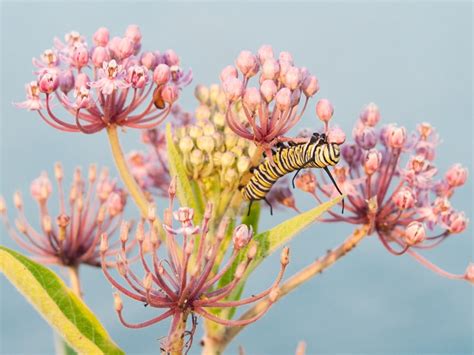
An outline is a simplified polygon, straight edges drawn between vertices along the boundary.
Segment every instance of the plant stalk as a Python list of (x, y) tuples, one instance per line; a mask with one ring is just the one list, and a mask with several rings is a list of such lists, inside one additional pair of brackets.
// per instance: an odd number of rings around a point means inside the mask
[(115, 163), (117, 169), (120, 175), (122, 180), (135, 203), (139, 209), (141, 213), (142, 217), (146, 218), (148, 211), (148, 202), (142, 190), (137, 183), (135, 179), (131, 173), (126, 162), (119, 140), (117, 129), (116, 125), (112, 125), (107, 127), (107, 132), (112, 153)]
[(70, 266), (69, 268), (68, 266), (69, 274), (70, 287), (74, 293), (75, 294), (80, 298), (82, 299), (82, 293), (80, 284), (79, 273), (79, 266)]

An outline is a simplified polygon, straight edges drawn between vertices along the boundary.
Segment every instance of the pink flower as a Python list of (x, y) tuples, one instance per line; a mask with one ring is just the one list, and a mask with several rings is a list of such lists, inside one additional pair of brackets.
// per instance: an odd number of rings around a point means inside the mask
[(44, 108), (44, 105), (39, 95), (40, 93), (38, 83), (37, 81), (33, 81), (26, 85), (25, 86), (27, 94), (27, 100), (23, 102), (14, 104), (16, 107), (25, 109), (30, 110), (40, 110)]
[(462, 167), (462, 165), (460, 164), (455, 164), (446, 172), (445, 177), (446, 180), (450, 187), (458, 187), (464, 185), (467, 179), (467, 177), (468, 173), (466, 168)]
[(320, 100), (319, 100), (316, 106), (316, 113), (320, 120), (326, 123), (332, 118), (334, 111), (334, 109), (331, 103), (326, 99), (322, 99)]
[(253, 236), (253, 231), (252, 226), (248, 226), (244, 224), (241, 224), (235, 228), (233, 233), (232, 240), (234, 244), (234, 248), (238, 250), (242, 249), (244, 247), (249, 243)]
[(93, 36), (93, 41), (94, 45), (104, 47), (106, 46), (109, 40), (109, 31), (108, 29), (104, 27), (99, 27), (101, 28), (97, 29)]
[(422, 223), (414, 221), (409, 224), (406, 229), (404, 237), (408, 245), (413, 246), (411, 245), (416, 245), (421, 243), (425, 240), (426, 236), (424, 227)]

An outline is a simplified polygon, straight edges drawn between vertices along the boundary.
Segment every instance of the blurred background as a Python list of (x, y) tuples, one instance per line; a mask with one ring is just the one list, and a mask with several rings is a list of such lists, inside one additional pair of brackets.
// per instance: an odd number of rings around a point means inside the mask
[[(293, 54), (297, 66), (305, 66), (319, 78), (321, 88), (298, 127), (321, 128), (313, 110), (317, 100), (324, 97), (331, 100), (335, 108), (334, 123), (338, 123), (349, 135), (361, 109), (371, 101), (380, 106), (383, 123), (397, 122), (412, 131), (419, 122), (428, 121), (438, 129), (443, 139), (436, 160), (441, 174), (455, 162), (463, 162), (472, 172), (472, 6), (471, 2), (363, 3), (346, 2), (328, 3), (285, 2), (205, 3), (47, 2), (3, 2), (1, 20), (1, 192), (11, 207), (11, 196), (16, 189), (23, 191), (27, 215), (36, 218), (36, 206), (29, 196), (29, 183), (45, 169), (52, 176), (53, 163), (62, 160), (68, 179), (76, 165), (86, 166), (91, 163), (106, 165), (115, 173), (105, 132), (89, 136), (59, 132), (44, 124), (36, 114), (14, 108), (12, 102), (24, 101), (24, 83), (33, 80), (31, 58), (51, 46), (55, 35), (62, 39), (66, 32), (77, 30), (91, 42), (91, 36), (99, 26), (109, 27), (112, 35), (122, 35), (128, 24), (139, 24), (143, 35), (143, 49), (162, 51), (172, 47), (181, 57), (182, 66), (194, 69), (194, 82), (182, 94), (181, 105), (191, 112), (197, 105), (192, 93), (194, 85), (215, 83), (222, 68), (233, 61), (242, 49), (257, 50), (261, 44), (271, 44), (276, 52), (287, 50)], [(263, 319), (244, 330), (229, 349), (229, 354), (236, 353), (240, 343), (249, 354), (292, 354), (300, 340), (306, 340), (308, 354), (365, 353), (473, 353), (473, 292), (470, 284), (440, 278), (407, 256), (395, 257), (388, 253), (376, 238), (368, 238), (355, 250), (331, 268), (277, 303)], [(1, 282), (1, 353), (53, 353), (53, 335), (48, 325), (2, 275)], [(165, 322), (142, 330), (132, 330), (122, 327), (113, 311), (112, 290), (99, 270), (83, 267), (81, 272), (85, 301), (97, 314), (115, 341), (128, 353), (159, 353), (159, 337), (166, 335), (169, 324)], [(288, 276), (342, 241), (352, 231), (349, 226), (315, 224), (290, 243), (292, 258)], [(430, 260), (452, 272), (463, 273), (469, 261), (473, 260), (472, 227), (425, 254)], [(246, 289), (248, 295), (265, 287), (278, 269), (278, 255), (268, 259), (250, 280)], [(454, 206), (472, 215), (472, 177), (453, 199)], [(151, 318), (154, 311), (137, 304), (125, 303), (125, 313), (130, 322)], [(271, 217), (267, 209), (263, 214), (262, 231), (295, 214), (290, 211), (280, 211)], [(125, 150), (142, 148), (138, 133), (130, 130), (121, 136)], [(308, 196), (297, 195), (298, 208), (309, 209), (314, 203)], [(18, 250), (1, 225), (2, 244)], [(131, 202), (128, 208), (130, 216), (138, 215)], [(200, 353), (197, 340), (191, 353)]]

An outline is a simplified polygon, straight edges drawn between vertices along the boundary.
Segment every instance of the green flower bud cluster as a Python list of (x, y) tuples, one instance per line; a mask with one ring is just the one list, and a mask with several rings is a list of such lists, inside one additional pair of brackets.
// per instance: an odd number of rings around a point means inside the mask
[(240, 179), (250, 169), (251, 158), (256, 150), (256, 145), (236, 135), (226, 125), (225, 114), (226, 106), (224, 93), (218, 85), (211, 85), (210, 87), (200, 86), (196, 88), (195, 95), (200, 103), (195, 112), (196, 123), (177, 128), (175, 134), (177, 145), (183, 157), (183, 161), (187, 172), (190, 178), (200, 182), (204, 188), (204, 192), (209, 195), (225, 189), (232, 191), (238, 187)]

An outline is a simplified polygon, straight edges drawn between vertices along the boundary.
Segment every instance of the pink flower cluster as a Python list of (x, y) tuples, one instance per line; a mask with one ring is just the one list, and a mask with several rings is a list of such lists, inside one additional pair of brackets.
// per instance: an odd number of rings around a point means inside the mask
[[(79, 168), (75, 170), (71, 188), (66, 196), (63, 186), (63, 171), (61, 166), (58, 162), (55, 166), (55, 176), (58, 186), (59, 214), (56, 219), (52, 218), (48, 205), (48, 200), (53, 192), (52, 184), (45, 171), (31, 183), (30, 190), (32, 198), (39, 204), (39, 229), (35, 229), (28, 221), (24, 213), (23, 200), (19, 192), (14, 194), (13, 201), (18, 213), (14, 228), (8, 220), (4, 199), (0, 197), (0, 212), (4, 223), (11, 236), (20, 246), (34, 255), (36, 259), (44, 263), (68, 266), (76, 266), (80, 264), (88, 264), (94, 266), (100, 266), (99, 244), (100, 236), (103, 232), (112, 234), (120, 224), (126, 202), (126, 193), (117, 187), (116, 182), (109, 177), (106, 168), (97, 177), (97, 169), (93, 164), (89, 169), (86, 185)], [(108, 255), (112, 255), (117, 252), (110, 250)]]
[[(198, 315), (220, 324), (230, 326), (242, 326), (252, 323), (264, 315), (277, 298), (279, 290), (279, 285), (289, 261), (289, 248), (284, 248), (281, 256), (279, 273), (270, 288), (260, 293), (234, 301), (225, 300), (234, 291), (257, 254), (257, 244), (252, 242), (253, 233), (252, 228), (242, 224), (235, 228), (232, 235), (231, 251), (227, 260), (220, 266), (220, 261), (223, 251), (229, 221), (226, 217), (218, 223), (217, 230), (213, 233), (208, 232), (212, 213), (212, 204), (207, 205), (201, 225), (197, 226), (193, 223), (194, 212), (192, 208), (182, 207), (172, 213), (176, 182), (172, 181), (169, 191), (170, 198), (169, 207), (165, 211), (163, 228), (166, 234), (161, 239), (158, 235), (154, 208), (150, 208), (147, 221), (141, 221), (136, 228), (135, 238), (139, 246), (139, 254), (144, 275), (141, 279), (131, 268), (131, 262), (126, 255), (130, 225), (124, 221), (120, 233), (122, 252), (117, 257), (117, 271), (124, 282), (119, 282), (106, 267), (109, 248), (107, 233), (103, 233), (100, 247), (104, 274), (118, 292), (114, 294), (115, 309), (123, 325), (130, 328), (143, 328), (172, 317), (169, 335), (163, 346), (166, 351), (172, 352), (172, 347), (176, 342), (176, 336), (181, 337), (185, 334), (189, 334), (188, 348), (190, 347), (197, 322)], [(123, 318), (123, 304), (119, 293), (153, 308), (165, 310), (160, 314), (149, 320), (139, 323), (130, 323)], [(252, 303), (267, 297), (268, 301), (265, 307), (254, 317), (244, 320), (227, 320), (216, 315), (209, 309), (236, 307)], [(225, 285), (219, 284), (223, 277), (235, 267), (233, 278)], [(190, 315), (193, 327), (187, 332), (180, 328), (185, 326)], [(163, 257), (158, 253), (162, 244), (165, 244), (167, 256)], [(173, 219), (177, 221), (177, 226), (173, 226)], [(183, 242), (177, 241), (180, 235)], [(149, 227), (147, 232), (146, 223)]]
[[(37, 69), (37, 80), (26, 84), (27, 100), (16, 105), (21, 108), (37, 111), (43, 120), (53, 127), (65, 131), (72, 132), (95, 133), (112, 124), (136, 128), (151, 128), (162, 122), (170, 112), (171, 108), (178, 98), (180, 88), (189, 84), (192, 79), (191, 71), (184, 73), (180, 67), (180, 59), (173, 50), (168, 50), (163, 53), (156, 51), (141, 52), (141, 43), (142, 35), (137, 25), (130, 25), (126, 30), (124, 36), (110, 38), (109, 30), (103, 27), (98, 29), (93, 36), (92, 45), (88, 45), (84, 37), (74, 31), (65, 35), (65, 43), (56, 38), (52, 49), (45, 50), (39, 59), (34, 58), (33, 63)], [(53, 113), (53, 97), (73, 118), (72, 123), (58, 117), (58, 113)], [(143, 105), (142, 111), (133, 114)]]
[[(284, 136), (301, 118), (307, 106), (309, 98), (315, 95), (319, 89), (319, 84), (317, 78), (309, 73), (306, 68), (294, 66), (292, 55), (288, 52), (281, 52), (276, 59), (271, 46), (263, 45), (256, 55), (246, 50), (241, 52), (235, 62), (235, 66), (229, 65), (221, 71), (220, 77), (228, 102), (228, 107), (226, 117), (228, 125), (237, 135), (253, 141), (264, 149), (269, 157), (271, 154), (271, 148), (280, 140), (284, 140)], [(243, 123), (232, 108), (235, 103), (241, 104), (247, 121)], [(248, 86), (252, 77), (258, 77), (258, 87)], [(304, 104), (300, 105), (301, 98), (304, 98)]]
[[(434, 163), (435, 151), (440, 139), (431, 125), (424, 123), (418, 125), (417, 132), (410, 135), (405, 128), (390, 124), (378, 129), (380, 114), (379, 110), (375, 104), (369, 104), (362, 112), (353, 130), (354, 143), (344, 145), (341, 153), (346, 164), (340, 164), (333, 169), (338, 186), (347, 196), (346, 209), (350, 215), (341, 215), (331, 211), (331, 217), (321, 220), (325, 222), (347, 222), (353, 224), (369, 224), (387, 250), (396, 255), (400, 255), (406, 252), (430, 268), (446, 276), (456, 278), (466, 278), (466, 275), (453, 275), (440, 270), (413, 250), (433, 248), (450, 236), (463, 232), (466, 228), (468, 221), (464, 213), (456, 210), (451, 206), (450, 199), (455, 191), (465, 183), (467, 178), (467, 169), (458, 164), (453, 165), (442, 177), (437, 179), (438, 170)], [(326, 182), (322, 174), (320, 183), (312, 171), (306, 171), (297, 178), (296, 187), (313, 195), (320, 202), (320, 195), (330, 197), (338, 194), (333, 185)]]

